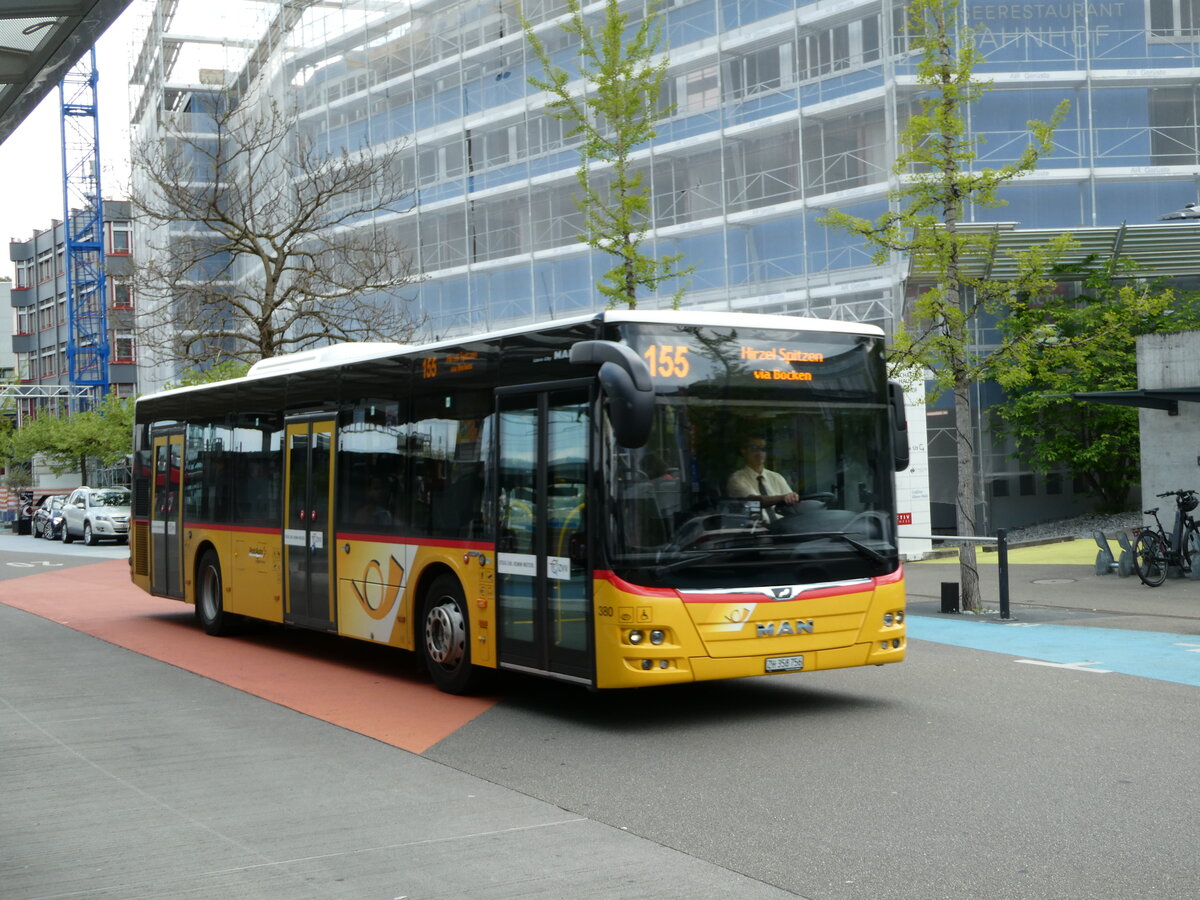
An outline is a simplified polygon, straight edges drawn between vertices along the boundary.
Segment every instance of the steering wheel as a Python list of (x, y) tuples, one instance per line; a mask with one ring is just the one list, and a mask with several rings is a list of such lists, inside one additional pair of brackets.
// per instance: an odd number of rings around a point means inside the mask
[(830, 492), (814, 492), (800, 495), (798, 501), (792, 504), (781, 504), (776, 507), (777, 519), (786, 519), (794, 516), (803, 515), (806, 511), (802, 505), (805, 501), (815, 501), (825, 505), (836, 499), (836, 495)]
[(836, 495), (830, 492), (813, 492), (799, 495), (797, 502), (793, 504), (780, 505), (780, 510), (792, 510), (790, 514), (794, 514), (799, 511), (800, 504), (806, 501), (815, 501), (827, 504), (835, 499)]

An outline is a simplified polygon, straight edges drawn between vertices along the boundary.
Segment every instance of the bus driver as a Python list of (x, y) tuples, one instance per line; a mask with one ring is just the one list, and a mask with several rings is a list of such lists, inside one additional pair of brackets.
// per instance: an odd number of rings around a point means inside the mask
[(799, 502), (799, 495), (793, 491), (782, 475), (765, 467), (767, 441), (760, 435), (751, 435), (744, 440), (740, 449), (745, 465), (730, 476), (727, 482), (726, 491), (728, 495), (737, 498), (756, 498), (760, 500), (765, 518), (769, 508), (781, 505), (789, 505)]

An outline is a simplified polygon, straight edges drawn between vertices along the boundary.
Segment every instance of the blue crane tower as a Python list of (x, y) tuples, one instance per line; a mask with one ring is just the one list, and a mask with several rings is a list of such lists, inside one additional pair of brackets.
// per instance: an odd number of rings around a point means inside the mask
[(96, 54), (94, 48), (61, 79), (60, 89), (64, 206), (65, 272), (67, 287), (68, 330), (67, 353), (71, 386), (90, 389), (93, 404), (100, 401), (109, 391), (107, 307), (105, 283), (104, 223), (101, 184)]

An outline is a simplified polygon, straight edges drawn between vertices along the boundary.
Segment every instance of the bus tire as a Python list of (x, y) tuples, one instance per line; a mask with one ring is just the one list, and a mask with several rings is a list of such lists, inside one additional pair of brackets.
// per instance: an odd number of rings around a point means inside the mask
[(199, 623), (207, 634), (215, 636), (225, 635), (232, 632), (236, 617), (225, 612), (223, 605), (223, 582), (218, 555), (210, 548), (201, 557), (196, 569), (196, 585), (195, 614)]
[(419, 640), (419, 650), (429, 673), (438, 688), (448, 693), (461, 694), (469, 693), (477, 687), (481, 679), (481, 671), (470, 662), (470, 641), (468, 612), (464, 593), (456, 577), (444, 573), (435, 579), (424, 599)]

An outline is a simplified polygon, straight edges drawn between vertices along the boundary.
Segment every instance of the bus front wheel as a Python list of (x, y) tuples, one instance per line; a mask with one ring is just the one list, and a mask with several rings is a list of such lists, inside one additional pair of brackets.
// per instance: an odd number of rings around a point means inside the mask
[(469, 624), (465, 596), (457, 579), (451, 575), (442, 575), (435, 580), (426, 596), (422, 621), (422, 632), (419, 646), (425, 665), (437, 687), (446, 692), (456, 694), (468, 693), (478, 686), (481, 672), (470, 662)]
[(230, 633), (234, 624), (235, 617), (225, 611), (223, 607), (223, 583), (219, 560), (215, 551), (210, 549), (203, 554), (197, 567), (195, 612), (197, 619), (207, 634), (217, 636)]

